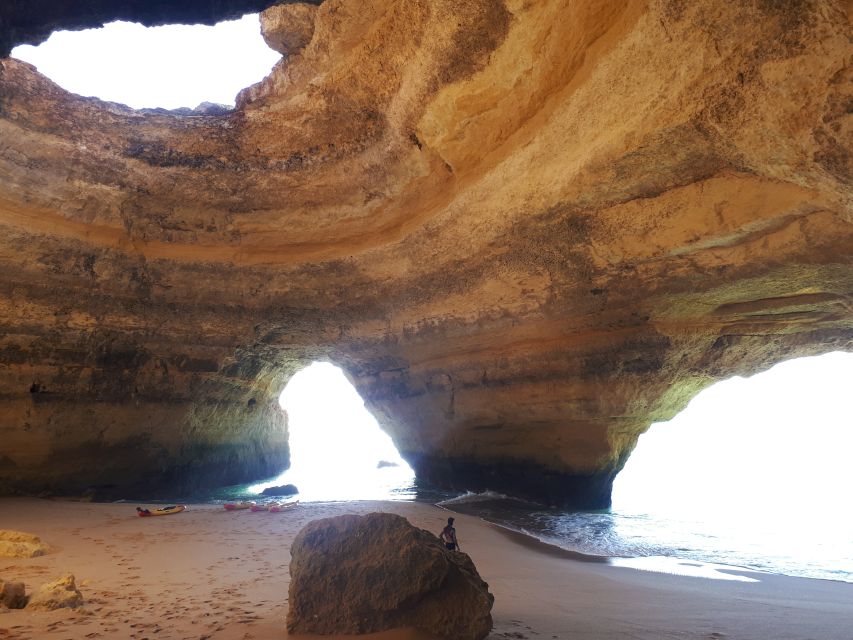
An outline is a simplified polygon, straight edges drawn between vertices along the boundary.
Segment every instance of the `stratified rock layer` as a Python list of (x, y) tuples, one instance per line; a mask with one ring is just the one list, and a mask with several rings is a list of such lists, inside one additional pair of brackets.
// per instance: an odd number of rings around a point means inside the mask
[(494, 600), (467, 554), (448, 551), (436, 536), (413, 526), (403, 517), (386, 513), (373, 513), (366, 516), (347, 515), (310, 522), (295, 538), (291, 550), (289, 601), (287, 624), (289, 633), (308, 634), (363, 634), (404, 627), (417, 629), (447, 640), (480, 640), (488, 635), (492, 626), (491, 610)]
[(671, 417), (699, 390), (720, 378), (754, 372), (786, 358), (853, 347), (853, 230), (851, 174), (851, 28), (847, 5), (839, 1), (487, 1), (329, 0), (312, 12), (314, 28), (262, 83), (244, 90), (231, 114), (202, 116), (144, 113), (68, 94), (19, 61), (0, 61), (0, 488), (6, 491), (77, 491), (93, 485), (124, 494), (165, 486), (209, 486), (267, 476), (287, 464), (287, 429), (276, 398), (291, 374), (316, 358), (341, 364), (420, 477), (458, 488), (490, 487), (575, 506), (606, 506), (612, 480), (649, 423)]

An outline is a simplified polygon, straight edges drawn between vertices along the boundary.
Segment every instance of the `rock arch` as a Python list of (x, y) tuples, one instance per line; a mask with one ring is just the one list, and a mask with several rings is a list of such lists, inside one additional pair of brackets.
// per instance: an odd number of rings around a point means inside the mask
[[(270, 409), (288, 376), (314, 358), (339, 362), (419, 475), (449, 486), (492, 487), (578, 507), (608, 503), (610, 483), (648, 423), (673, 415), (695, 392), (723, 376), (754, 371), (788, 357), (853, 347), (853, 225), (850, 172), (850, 21), (842, 2), (697, 2), (435, 2), (327, 0), (313, 12), (313, 34), (298, 41), (265, 81), (242, 92), (234, 112), (219, 116), (140, 112), (68, 94), (18, 60), (0, 60), (0, 489), (32, 492), (111, 484), (123, 491), (223, 483), (269, 475), (287, 456), (285, 419)], [(46, 33), (58, 19), (28, 15), (29, 23), (5, 28), (13, 43)], [(267, 13), (268, 31), (288, 12)]]

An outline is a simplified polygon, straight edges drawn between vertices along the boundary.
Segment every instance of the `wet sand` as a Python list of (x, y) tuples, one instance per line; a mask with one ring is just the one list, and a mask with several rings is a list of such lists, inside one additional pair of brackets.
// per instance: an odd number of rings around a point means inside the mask
[[(448, 512), (425, 504), (389, 502), (309, 503), (283, 514), (228, 512), (216, 505), (191, 505), (185, 513), (155, 518), (137, 518), (134, 504), (97, 504), (6, 498), (0, 500), (0, 529), (14, 529), (36, 534), (53, 548), (50, 554), (32, 559), (0, 558), (0, 579), (25, 581), (29, 591), (68, 572), (73, 573), (87, 603), (82, 609), (48, 612), (0, 610), (0, 638), (86, 640), (95, 638), (261, 640), (286, 637), (289, 546), (296, 533), (310, 520), (339, 514), (390, 511), (407, 517), (412, 523), (436, 533), (441, 530)], [(469, 516), (455, 515), (461, 549), (470, 555), (495, 596), (493, 639), (631, 638), (644, 640), (699, 638), (805, 639), (838, 640), (853, 638), (853, 584), (730, 570), (718, 574), (751, 577), (755, 582), (700, 578), (619, 567), (600, 561), (590, 562)], [(369, 636), (383, 640), (426, 640), (428, 636), (407, 629)]]

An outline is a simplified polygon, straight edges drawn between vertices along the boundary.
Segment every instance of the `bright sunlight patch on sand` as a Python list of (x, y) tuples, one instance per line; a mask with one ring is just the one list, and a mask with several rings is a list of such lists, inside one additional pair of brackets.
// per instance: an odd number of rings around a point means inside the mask
[(717, 580), (723, 580), (753, 583), (760, 581), (743, 573), (755, 573), (745, 569), (723, 565), (702, 562), (702, 563), (685, 561), (678, 558), (654, 556), (656, 557), (611, 558), (607, 561), (614, 566), (628, 567), (641, 570), (672, 575), (685, 576)]
[(12, 56), (36, 66), (40, 72), (67, 90), (85, 96), (95, 96), (103, 100), (121, 103), (136, 108), (164, 108), (195, 107), (204, 101), (232, 106), (239, 91), (263, 79), (282, 56), (267, 46), (262, 37), (257, 14), (249, 14), (238, 20), (222, 22), (214, 26), (192, 25), (170, 25), (148, 28), (136, 23), (114, 22), (97, 29), (55, 32), (40, 46), (21, 45), (12, 50)]
[[(316, 362), (293, 376), (281, 395), (281, 405), (288, 413), (291, 454), (291, 468), (276, 480), (251, 487), (249, 491), (259, 491), (266, 487), (287, 483), (295, 484), (300, 490), (299, 499), (307, 501), (316, 500), (381, 499), (410, 496), (408, 492), (395, 493), (402, 487), (410, 487), (414, 480), (414, 473), (397, 451), (391, 439), (381, 428), (365, 407), (363, 401), (341, 369), (329, 363)], [(397, 466), (378, 466), (382, 462)]]

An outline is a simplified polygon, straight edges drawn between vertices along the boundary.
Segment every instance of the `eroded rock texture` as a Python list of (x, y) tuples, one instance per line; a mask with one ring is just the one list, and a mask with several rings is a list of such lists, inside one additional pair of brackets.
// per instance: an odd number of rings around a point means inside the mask
[(0, 530), (0, 557), (27, 558), (31, 558), (44, 555), (48, 550), (47, 546), (43, 543), (39, 537), (28, 533), (11, 530)]
[(65, 608), (78, 608), (84, 604), (84, 599), (76, 584), (74, 575), (68, 574), (52, 582), (44, 584), (33, 594), (28, 598), (27, 609), (50, 611)]
[(262, 476), (285, 464), (286, 426), (275, 400), (290, 374), (316, 358), (340, 363), (419, 475), (448, 486), (497, 488), (582, 507), (608, 504), (611, 481), (648, 423), (672, 416), (699, 390), (721, 377), (754, 372), (786, 358), (853, 347), (853, 189), (851, 185), (851, 28), (847, 5), (840, 1), (490, 1), (328, 0), (313, 12), (313, 32), (302, 27), (267, 80), (242, 92), (235, 112), (219, 116), (154, 115), (67, 94), (21, 62), (5, 59), (0, 68), (0, 483), (6, 490), (76, 489), (92, 483), (149, 489), (159, 483), (214, 484)]
[(26, 595), (25, 584), (21, 582), (5, 582), (0, 578), (0, 607), (11, 609), (21, 609), (26, 606), (28, 599)]

